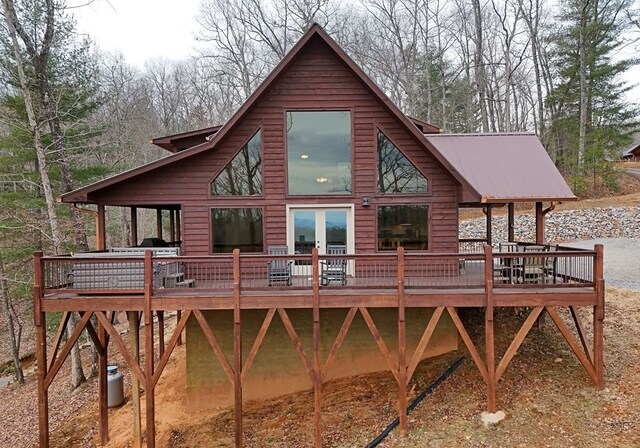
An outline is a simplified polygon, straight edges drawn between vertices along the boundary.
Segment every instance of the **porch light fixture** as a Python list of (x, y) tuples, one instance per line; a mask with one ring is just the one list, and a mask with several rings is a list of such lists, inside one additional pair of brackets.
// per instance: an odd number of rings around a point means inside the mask
[(368, 197), (362, 197), (362, 206), (364, 207), (368, 207), (370, 204), (370, 198)]
[(303, 154), (299, 157), (304, 160), (305, 160), (309, 158), (309, 155), (307, 154)]
[(325, 177), (319, 177), (315, 180), (319, 183), (324, 184), (322, 183), (327, 183), (329, 179)]

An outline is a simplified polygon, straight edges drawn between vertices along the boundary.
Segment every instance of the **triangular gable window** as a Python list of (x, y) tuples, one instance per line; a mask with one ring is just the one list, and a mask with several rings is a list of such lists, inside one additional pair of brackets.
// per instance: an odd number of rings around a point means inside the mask
[(257, 131), (251, 139), (247, 142), (233, 159), (211, 183), (211, 194), (219, 196), (258, 196), (262, 195), (261, 163), (261, 132)]
[(378, 193), (426, 193), (428, 190), (428, 181), (424, 176), (409, 160), (391, 141), (383, 132), (377, 130), (378, 172)]

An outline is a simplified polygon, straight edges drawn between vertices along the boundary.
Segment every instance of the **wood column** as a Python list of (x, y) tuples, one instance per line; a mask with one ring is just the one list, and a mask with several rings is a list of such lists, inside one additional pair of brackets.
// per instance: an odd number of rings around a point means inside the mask
[(132, 206), (130, 209), (130, 219), (131, 223), (130, 228), (130, 245), (133, 247), (138, 246), (138, 229), (137, 208)]
[[(176, 313), (176, 324), (181, 321), (182, 316), (182, 312), (181, 310), (177, 310)], [(182, 345), (182, 331), (181, 331), (178, 337), (177, 341), (177, 345), (180, 346)]]
[(45, 385), (45, 380), (47, 373), (47, 355), (46, 332), (46, 315), (42, 310), (42, 294), (44, 284), (42, 262), (43, 253), (40, 251), (34, 253), (34, 286), (33, 290), (34, 308), (34, 317), (36, 345), (37, 381), (39, 444), (40, 448), (49, 448), (49, 423), (48, 400), (48, 389)]
[[(141, 418), (140, 395), (140, 383), (136, 374), (131, 374), (131, 381), (132, 406), (133, 416), (133, 446), (137, 448), (141, 447), (142, 443)], [(129, 324), (129, 348), (135, 361), (139, 364), (140, 359), (139, 332), (139, 315), (138, 311), (128, 311), (127, 316)]]
[(145, 306), (144, 313), (145, 335), (145, 395), (147, 439), (147, 448), (155, 448), (155, 398), (153, 377), (154, 365), (154, 341), (153, 318), (151, 305), (153, 278), (152, 251), (147, 250), (145, 253), (144, 270), (145, 286)]
[(98, 360), (98, 384), (99, 418), (99, 426), (100, 444), (104, 446), (108, 443), (108, 386), (107, 375), (108, 353), (108, 338), (106, 330), (100, 321), (98, 321), (98, 336), (99, 342), (102, 347), (102, 354), (99, 349)]
[(171, 209), (169, 211), (169, 227), (170, 241), (174, 242), (175, 241), (177, 240), (175, 232), (175, 210)]
[(176, 211), (176, 237), (177, 241), (181, 241), (182, 240), (181, 227), (181, 210), (179, 209), (177, 210)]
[(515, 238), (514, 232), (515, 230), (515, 210), (514, 203), (508, 203), (508, 241), (510, 242), (514, 242)]
[(605, 282), (603, 276), (603, 244), (595, 245), (596, 256), (594, 262), (594, 278), (597, 296), (597, 303), (594, 309), (594, 322), (593, 320), (594, 333), (593, 362), (596, 375), (596, 387), (600, 390), (604, 388), (604, 361), (603, 357), (604, 347), (603, 326), (605, 315)]
[(403, 247), (399, 247), (397, 253), (398, 258), (397, 263), (397, 279), (398, 283), (397, 287), (398, 301), (398, 383), (399, 389), (398, 410), (400, 431), (403, 436), (407, 436), (407, 375), (406, 352), (406, 332), (405, 309), (405, 252)]
[(158, 323), (159, 346), (159, 354), (160, 358), (164, 354), (165, 344), (164, 311), (158, 310), (156, 312)]
[(157, 238), (163, 239), (163, 235), (162, 214), (162, 209), (157, 209), (156, 212), (156, 225), (157, 229), (156, 232)]
[(235, 443), (236, 448), (241, 448), (243, 443), (242, 412), (242, 351), (240, 302), (241, 286), (241, 276), (240, 253), (238, 248), (233, 250), (234, 304), (234, 310), (233, 314), (234, 318), (233, 337), (234, 359), (234, 367), (233, 371), (234, 379), (234, 421)]
[(486, 219), (486, 241), (488, 245), (492, 245), (492, 206), (491, 204), (487, 204), (485, 209)]
[(105, 213), (105, 205), (98, 205), (97, 208), (96, 233), (96, 250), (106, 250), (106, 236)]
[(485, 288), (486, 298), (485, 321), (485, 351), (487, 374), (487, 411), (491, 413), (496, 413), (496, 408), (495, 350), (494, 333), (494, 311), (493, 288), (493, 260), (492, 247), (486, 244), (485, 249)]
[(320, 351), (320, 338), (319, 291), (319, 261), (318, 250), (315, 246), (312, 250), (312, 277), (313, 299), (313, 376), (314, 398), (314, 447), (320, 448), (322, 445), (321, 391), (322, 385)]
[(536, 244), (540, 245), (544, 244), (545, 238), (545, 216), (543, 212), (543, 202), (536, 202), (535, 207), (535, 212), (536, 234)]

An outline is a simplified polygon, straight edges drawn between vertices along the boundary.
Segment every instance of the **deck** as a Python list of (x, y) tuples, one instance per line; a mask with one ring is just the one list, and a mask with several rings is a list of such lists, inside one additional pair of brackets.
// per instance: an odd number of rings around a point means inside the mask
[[(603, 343), (604, 293), (602, 245), (586, 251), (563, 247), (534, 252), (526, 251), (528, 244), (522, 244), (517, 252), (501, 253), (486, 245), (481, 253), (444, 254), (395, 252), (368, 254), (329, 255), (292, 255), (234, 254), (204, 257), (172, 256), (152, 253), (44, 257), (38, 252), (35, 257), (34, 305), (37, 341), (41, 446), (48, 446), (48, 388), (81, 332), (86, 329), (100, 351), (99, 397), (100, 417), (100, 437), (103, 444), (108, 440), (108, 414), (106, 406), (106, 349), (110, 341), (115, 344), (132, 371), (133, 390), (145, 388), (147, 446), (155, 446), (154, 389), (176, 345), (180, 344), (187, 319), (195, 318), (235, 389), (235, 445), (242, 446), (242, 385), (274, 316), (278, 314), (313, 384), (315, 400), (315, 447), (322, 444), (322, 386), (325, 374), (342, 343), (356, 314), (360, 312), (399, 386), (398, 409), (401, 430), (406, 430), (407, 387), (441, 316), (448, 312), (487, 387), (487, 411), (496, 411), (496, 385), (531, 328), (544, 311), (556, 325), (596, 386), (603, 388)], [(528, 307), (529, 316), (506, 352), (497, 358), (493, 339), (495, 307)], [(234, 310), (234, 354), (228, 360), (202, 314), (203, 310)], [(320, 359), (320, 312), (321, 308), (345, 308), (349, 311), (326, 360)], [(405, 343), (405, 314), (415, 307), (431, 307), (435, 309), (415, 352), (408, 357)], [(393, 356), (370, 315), (369, 308), (395, 308), (398, 316), (398, 345)], [(485, 310), (485, 340), (482, 349), (475, 346), (457, 312), (459, 307), (479, 307)], [(268, 313), (246, 359), (242, 355), (242, 310), (265, 309)], [(304, 349), (287, 313), (287, 309), (313, 309), (313, 346)], [(127, 312), (130, 324), (130, 341), (127, 345), (111, 324), (116, 312)], [(48, 350), (46, 334), (46, 313), (63, 312), (62, 322)], [(590, 343), (575, 307), (593, 308), (593, 337)], [(177, 310), (177, 326), (167, 341), (164, 332), (164, 311)], [(66, 320), (76, 311), (80, 316), (80, 324), (66, 343), (62, 343)], [(141, 440), (141, 397), (134, 393), (134, 437)], [(558, 313), (557, 307), (569, 308), (576, 328), (571, 331)], [(143, 316), (145, 365), (141, 365), (138, 324)], [(327, 265), (343, 266), (340, 276), (324, 274)], [(97, 330), (89, 322), (94, 314), (100, 321)], [(152, 342), (156, 333), (160, 342), (157, 350)], [(286, 269), (274, 277), (274, 266)]]

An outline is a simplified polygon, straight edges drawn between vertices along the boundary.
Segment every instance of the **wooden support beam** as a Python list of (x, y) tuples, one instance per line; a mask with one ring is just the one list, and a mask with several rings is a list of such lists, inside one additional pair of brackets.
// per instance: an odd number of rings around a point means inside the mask
[(34, 286), (33, 290), (34, 308), (34, 318), (36, 342), (37, 385), (38, 405), (38, 420), (39, 442), (40, 448), (49, 448), (49, 420), (48, 397), (48, 389), (45, 385), (45, 380), (48, 372), (47, 363), (46, 320), (46, 315), (42, 310), (42, 292), (44, 288), (44, 281), (42, 259), (43, 254), (40, 250), (34, 253)]
[[(140, 390), (140, 381), (136, 375), (131, 375), (131, 382), (132, 405), (133, 429), (133, 447), (140, 448), (142, 444), (141, 417)], [(136, 311), (128, 311), (127, 316), (129, 324), (129, 349), (133, 355), (135, 362), (139, 365), (140, 356), (139, 335), (139, 313)]]
[(164, 353), (165, 349), (165, 344), (164, 311), (158, 310), (156, 312), (158, 323), (159, 350), (159, 355), (161, 358)]
[(169, 227), (170, 241), (176, 241), (175, 226), (175, 210), (171, 209), (169, 211)]
[(145, 303), (145, 377), (145, 396), (146, 418), (146, 428), (147, 448), (155, 448), (155, 439), (156, 435), (155, 428), (155, 386), (153, 381), (155, 352), (154, 347), (154, 336), (153, 315), (151, 309), (153, 278), (153, 273), (149, 271), (152, 266), (151, 251), (145, 251), (145, 283), (144, 287)]
[(451, 317), (454, 324), (458, 330), (460, 335), (463, 340), (483, 379), (486, 384), (488, 380), (487, 373), (487, 369), (475, 346), (472, 341), (460, 319), (454, 307), (447, 307), (447, 310)]
[(545, 238), (545, 217), (543, 211), (543, 202), (536, 202), (535, 207), (535, 214), (536, 236), (536, 244), (540, 245), (544, 244)]
[(545, 307), (539, 306), (534, 308), (516, 335), (514, 339), (500, 361), (495, 373), (495, 379), (496, 383), (500, 380), (512, 358), (514, 357), (525, 338), (537, 320), (537, 318)]
[(97, 207), (96, 233), (96, 250), (106, 250), (106, 227), (105, 206), (98, 204)]
[(416, 369), (432, 336), (444, 310), (444, 307), (437, 307), (434, 311), (422, 336), (415, 351), (414, 352), (407, 371), (407, 383), (411, 380)]
[(347, 334), (353, 320), (358, 309), (356, 308), (350, 308), (350, 309), (345, 318), (337, 336), (327, 357), (323, 366), (321, 374), (323, 381), (325, 380), (328, 373), (328, 370), (333, 361)]
[(312, 250), (312, 276), (313, 308), (312, 312), (313, 322), (313, 376), (314, 398), (314, 444), (316, 448), (321, 448), (322, 444), (321, 427), (321, 395), (322, 381), (320, 351), (320, 320), (319, 267), (318, 249), (315, 246)]
[(227, 376), (227, 377), (232, 385), (234, 384), (234, 374), (233, 369), (220, 346), (211, 329), (208, 323), (200, 310), (193, 310), (193, 313), (197, 320), (206, 338), (209, 343)]
[[(98, 390), (99, 412), (99, 431), (100, 445), (105, 446), (108, 442), (109, 438), (108, 419), (108, 383), (107, 376), (108, 354), (108, 334), (102, 325), (98, 320), (98, 329), (97, 334), (102, 350), (98, 350)], [(87, 330), (94, 329), (90, 321), (87, 326)]]
[(95, 313), (99, 321), (104, 327), (110, 337), (129, 366), (131, 370), (138, 378), (141, 383), (146, 383), (146, 375), (141, 368), (135, 357), (130, 353), (123, 340), (106, 316), (104, 312), (100, 311), (96, 311)]
[(390, 353), (375, 324), (368, 311), (366, 307), (360, 307), (359, 310), (365, 321), (375, 341), (378, 346), (381, 353), (387, 364), (398, 384), (400, 384), (400, 379), (398, 373), (398, 368), (395, 361)]
[(514, 242), (515, 240), (515, 209), (513, 201), (512, 203), (508, 203), (508, 241), (510, 242)]
[(405, 290), (405, 253), (403, 247), (399, 247), (397, 251), (397, 275), (398, 315), (398, 385), (399, 389), (398, 396), (398, 410), (400, 431), (403, 436), (407, 436), (407, 382), (406, 341)]
[(568, 306), (573, 320), (576, 327), (577, 332), (585, 354), (588, 360), (593, 364), (593, 356), (591, 352), (591, 349), (588, 344), (585, 330), (574, 306)]
[(188, 309), (177, 324), (164, 352), (160, 357), (158, 364), (155, 368), (153, 376), (153, 382), (154, 386), (157, 384), (164, 369), (165, 368), (176, 345), (180, 334), (183, 330), (192, 312)]
[[(181, 320), (182, 314), (182, 310), (177, 310), (176, 313), (176, 322), (178, 322)], [(178, 337), (177, 344), (179, 346), (183, 345), (182, 344), (182, 333), (180, 333)]]
[(68, 312), (64, 312), (62, 317), (52, 344), (52, 349), (48, 358), (48, 363), (47, 370), (50, 370), (54, 361), (55, 361), (62, 339), (65, 334), (67, 324), (71, 316), (71, 312), (66, 311)]
[(555, 307), (546, 306), (547, 312), (552, 319), (574, 353), (585, 369), (587, 373), (597, 386), (598, 383), (594, 367), (581, 350), (578, 344), (556, 311)]
[(241, 448), (243, 444), (242, 413), (243, 404), (242, 401), (242, 343), (240, 303), (241, 297), (241, 273), (240, 250), (236, 248), (233, 252), (233, 314), (234, 319), (233, 334), (234, 366), (233, 372), (234, 376), (233, 382), (234, 386), (234, 422), (235, 444), (235, 448)]
[(181, 227), (181, 210), (177, 209), (179, 210), (176, 210), (176, 238), (177, 242), (182, 240)]
[(496, 413), (496, 387), (495, 364), (495, 349), (494, 326), (494, 309), (493, 286), (493, 258), (492, 247), (486, 244), (484, 248), (485, 256), (485, 291), (486, 297), (485, 320), (485, 352), (487, 375), (486, 383), (487, 385), (487, 411), (491, 413)]
[(242, 382), (244, 383), (255, 358), (273, 318), (277, 309), (273, 308), (268, 310), (267, 314), (260, 328), (253, 345), (246, 360), (242, 370)]
[(289, 318), (284, 308), (278, 308), (277, 310), (279, 315), (288, 334), (293, 343), (298, 354), (303, 364), (313, 385), (314, 379), (314, 370), (312, 365), (308, 358), (300, 341), (298, 335)]
[(603, 274), (603, 251), (604, 249), (602, 244), (597, 244), (594, 248), (596, 252), (594, 263), (594, 279), (596, 290), (596, 304), (593, 311), (593, 363), (596, 376), (596, 386), (599, 390), (604, 388), (604, 340), (603, 327), (605, 315), (605, 282)]
[(163, 239), (163, 232), (162, 213), (162, 209), (157, 209), (156, 212), (156, 232), (157, 238)]
[(485, 207), (484, 211), (486, 215), (486, 240), (488, 245), (492, 245), (492, 205), (488, 203)]
[(137, 208), (132, 206), (130, 209), (130, 222), (131, 220), (130, 229), (130, 244), (133, 248), (138, 245), (138, 229)]

